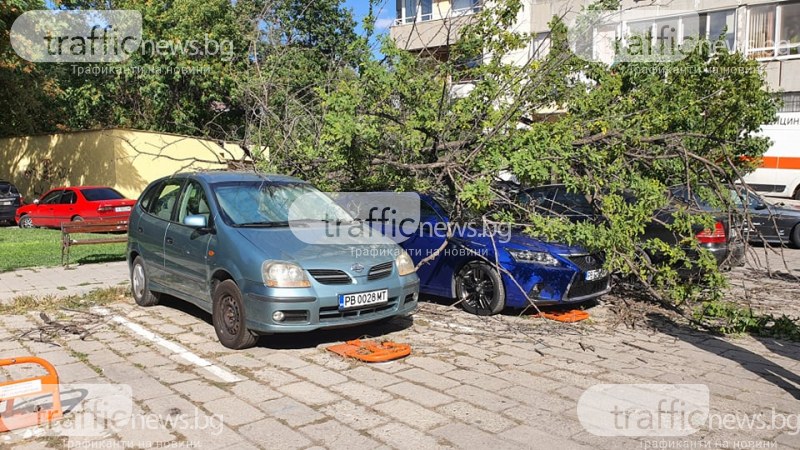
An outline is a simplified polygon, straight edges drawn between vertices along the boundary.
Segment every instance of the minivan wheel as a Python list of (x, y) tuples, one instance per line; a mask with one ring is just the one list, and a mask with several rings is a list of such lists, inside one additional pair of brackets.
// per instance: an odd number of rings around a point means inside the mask
[(225, 347), (233, 349), (244, 349), (254, 346), (259, 337), (246, 328), (246, 322), (245, 311), (241, 293), (233, 280), (225, 280), (216, 285), (213, 295), (213, 303), (212, 320), (218, 339)]
[(159, 295), (152, 293), (149, 289), (149, 284), (145, 268), (143, 259), (141, 256), (137, 256), (134, 260), (131, 270), (131, 282), (132, 294), (136, 303), (140, 306), (145, 306), (145, 307), (157, 305), (159, 301)]
[(458, 273), (455, 280), (456, 295), (462, 306), (468, 312), (482, 316), (494, 315), (502, 311), (505, 305), (505, 293), (501, 277), (492, 267), (483, 262), (474, 261), (465, 265)]
[(28, 215), (27, 215), (20, 217), (19, 226), (21, 228), (29, 228), (27, 229), (34, 228), (34, 226), (32, 220)]

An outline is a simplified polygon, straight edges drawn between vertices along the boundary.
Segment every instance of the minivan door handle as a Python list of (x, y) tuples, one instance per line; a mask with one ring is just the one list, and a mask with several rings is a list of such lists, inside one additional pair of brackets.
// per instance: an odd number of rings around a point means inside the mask
[(141, 227), (137, 227), (137, 231), (140, 233), (144, 232), (143, 231), (143, 228)]
[(170, 245), (172, 245), (174, 242), (173, 238), (169, 237), (166, 238), (166, 243)]

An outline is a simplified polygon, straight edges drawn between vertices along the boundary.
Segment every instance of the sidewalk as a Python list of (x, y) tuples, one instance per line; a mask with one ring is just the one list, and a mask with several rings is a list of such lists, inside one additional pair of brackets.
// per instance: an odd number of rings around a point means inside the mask
[(42, 297), (50, 295), (64, 296), (85, 294), (95, 289), (129, 283), (129, 277), (127, 264), (124, 260), (116, 262), (82, 265), (72, 265), (67, 269), (60, 267), (23, 269), (0, 273), (0, 304), (8, 304), (15, 298), (21, 296), (33, 296)]

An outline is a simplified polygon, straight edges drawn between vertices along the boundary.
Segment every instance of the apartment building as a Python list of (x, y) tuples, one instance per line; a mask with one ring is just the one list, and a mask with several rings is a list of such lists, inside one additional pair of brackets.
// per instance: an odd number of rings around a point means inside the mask
[[(579, 50), (579, 56), (607, 62), (619, 60), (620, 55), (618, 43), (633, 48), (628, 41), (638, 38), (656, 48), (666, 42), (683, 46), (704, 38), (716, 43), (717, 39), (730, 50), (740, 52), (760, 62), (764, 70), (768, 85), (783, 98), (783, 106), (775, 123), (765, 124), (761, 132), (774, 142), (764, 156), (761, 167), (744, 178), (753, 189), (768, 195), (800, 199), (800, 0), (623, 0), (619, 13), (610, 20), (590, 27), (591, 32), (577, 35), (587, 41)], [(485, 7), (491, 7), (491, 1), (469, 0), (396, 0), (396, 20), (389, 33), (400, 47), (430, 57), (446, 60), (449, 56), (449, 46), (457, 40), (460, 29)], [(585, 0), (525, 0), (514, 25), (514, 31), (530, 33), (536, 36), (528, 48), (506, 56), (506, 62), (519, 64), (546, 54), (549, 49), (549, 22), (555, 16), (562, 17), (568, 25), (585, 13), (583, 8), (593, 2)], [(453, 83), (451, 94), (457, 97), (471, 91), (472, 83)]]
[[(784, 112), (800, 112), (800, 0), (644, 0), (624, 0), (621, 9), (635, 14), (622, 14), (620, 23), (608, 30), (597, 30), (611, 35), (606, 42), (625, 38), (634, 34), (648, 33), (653, 40), (670, 39), (680, 44), (693, 37), (715, 39), (723, 34), (724, 44), (730, 49), (741, 52), (761, 62), (765, 70), (768, 84), (776, 91), (781, 91), (785, 101)], [(389, 31), (399, 46), (414, 52), (422, 52), (434, 57), (447, 59), (449, 46), (457, 40), (459, 31), (485, 4), (480, 0), (396, 0), (396, 21)], [(510, 62), (527, 60), (544, 54), (548, 48), (549, 35), (548, 24), (553, 16), (560, 16), (570, 23), (590, 1), (574, 0), (524, 0), (524, 6), (517, 18), (514, 30), (536, 34), (537, 38), (527, 49), (507, 57)], [(605, 51), (596, 47), (595, 53)]]

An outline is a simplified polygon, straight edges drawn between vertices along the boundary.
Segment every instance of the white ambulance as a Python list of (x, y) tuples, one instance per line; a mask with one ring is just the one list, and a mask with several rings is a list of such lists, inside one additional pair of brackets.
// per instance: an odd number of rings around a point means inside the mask
[(765, 195), (779, 197), (793, 198), (800, 201), (800, 111), (790, 113), (779, 113), (777, 121), (771, 124), (763, 126), (761, 134), (769, 137), (773, 143), (764, 155), (761, 167), (744, 177), (745, 182), (753, 189)]

